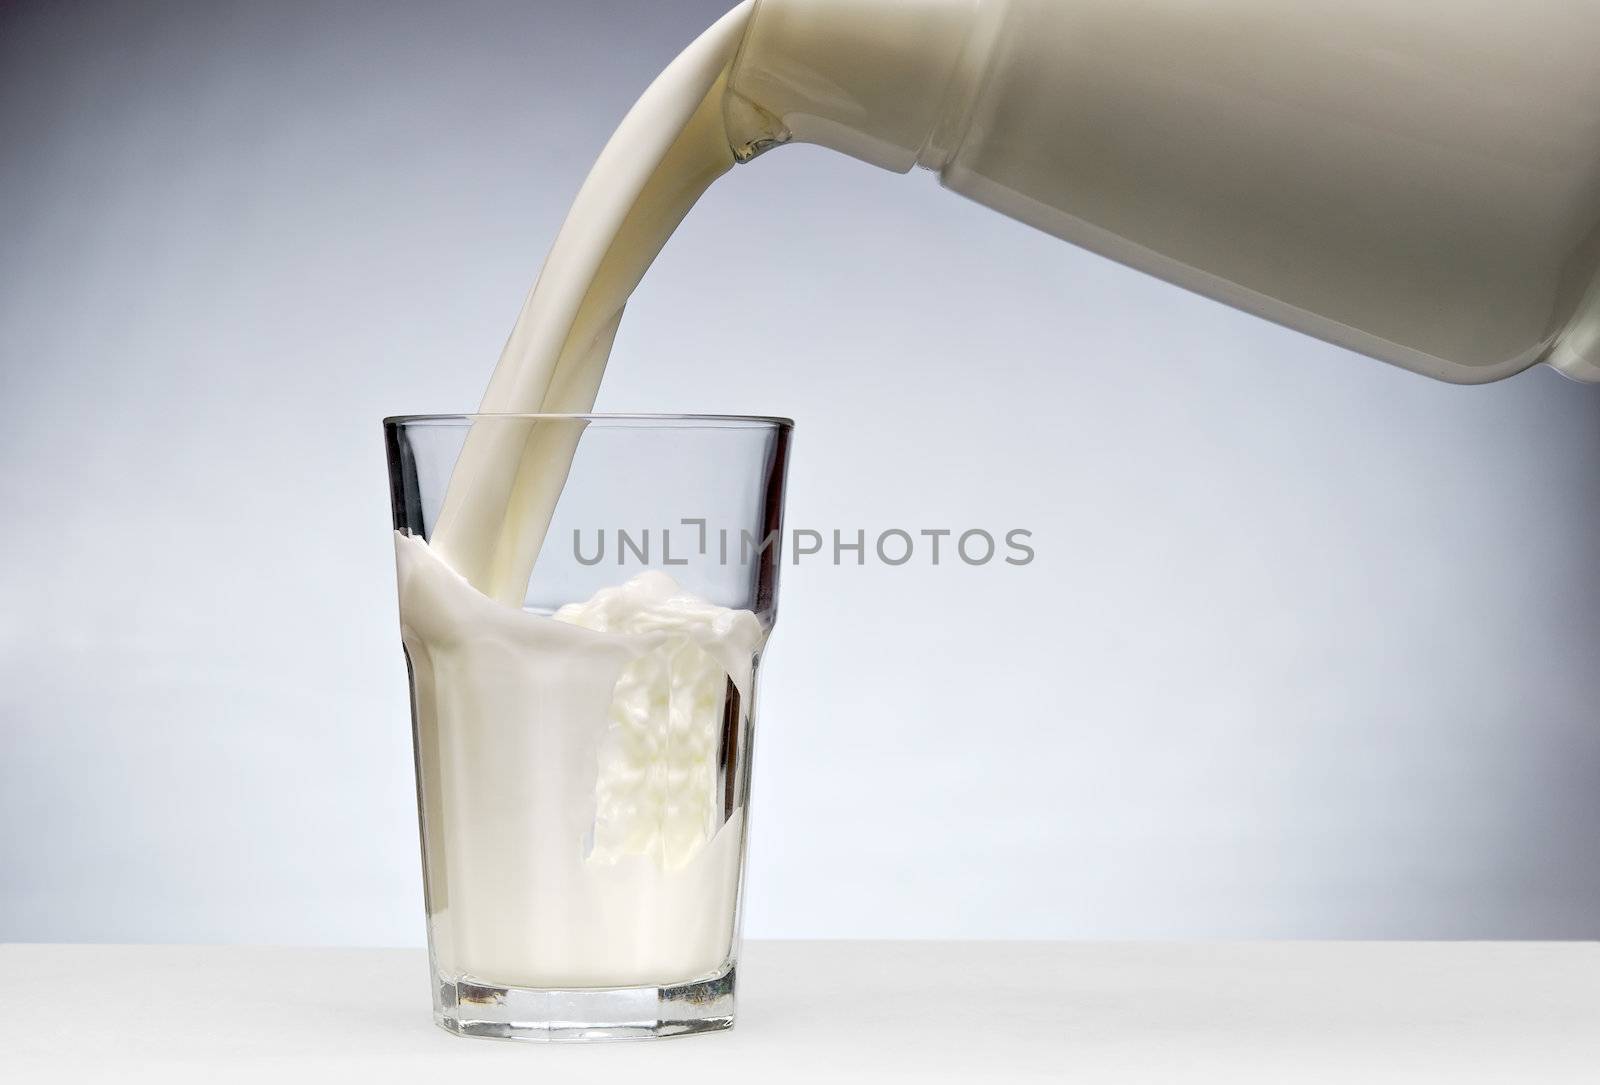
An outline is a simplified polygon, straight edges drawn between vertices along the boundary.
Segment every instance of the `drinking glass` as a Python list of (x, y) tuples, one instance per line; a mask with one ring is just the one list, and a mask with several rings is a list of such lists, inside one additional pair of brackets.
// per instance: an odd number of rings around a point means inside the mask
[(480, 415), (395, 417), (385, 420), (404, 650), (408, 666), (435, 1020), (457, 1035), (576, 1041), (658, 1036), (726, 1029), (733, 1022), (757, 664), (775, 619), (790, 420), (752, 416)]

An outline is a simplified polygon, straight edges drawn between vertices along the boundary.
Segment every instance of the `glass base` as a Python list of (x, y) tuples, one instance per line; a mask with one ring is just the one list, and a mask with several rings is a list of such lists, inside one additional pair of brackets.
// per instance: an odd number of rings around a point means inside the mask
[(455, 1035), (546, 1042), (582, 1042), (655, 1038), (725, 1030), (734, 1024), (735, 969), (731, 965), (718, 976), (681, 985), (569, 990), (531, 989), (484, 984), (467, 977), (456, 980), (438, 979), (435, 1022)]

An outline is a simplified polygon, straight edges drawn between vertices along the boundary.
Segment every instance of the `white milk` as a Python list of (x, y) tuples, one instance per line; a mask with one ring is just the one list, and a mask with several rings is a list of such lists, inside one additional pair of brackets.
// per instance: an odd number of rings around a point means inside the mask
[(734, 938), (745, 809), (724, 807), (717, 760), (729, 707), (741, 731), (747, 726), (753, 665), (766, 633), (754, 614), (713, 606), (679, 591), (666, 575), (651, 571), (547, 619), (487, 599), (441, 562), (420, 539), (395, 535), (403, 638), (413, 675), (430, 931), (436, 966), (443, 977), (467, 976), (493, 985), (554, 988), (668, 985), (719, 973), (730, 958)]
[[(717, 761), (730, 697), (735, 727), (747, 728), (752, 667), (766, 633), (754, 614), (716, 607), (684, 594), (663, 574), (647, 574), (546, 619), (519, 608), (582, 429), (501, 423), (469, 432), (431, 542), (396, 536), (401, 621), (413, 678), (432, 944), (439, 973), (504, 986), (576, 988), (673, 984), (717, 974), (730, 960), (735, 929), (745, 810), (723, 807)], [(625, 302), (673, 230), (707, 186), (734, 164), (723, 127), (722, 86), (750, 8), (747, 2), (713, 26), (657, 78), (619, 127), (589, 174), (512, 332), (482, 404), (485, 412), (577, 413), (591, 409)]]

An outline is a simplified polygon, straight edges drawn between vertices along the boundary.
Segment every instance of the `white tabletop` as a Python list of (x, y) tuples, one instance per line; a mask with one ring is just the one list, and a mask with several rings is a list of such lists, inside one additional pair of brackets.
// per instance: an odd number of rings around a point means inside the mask
[(760, 942), (747, 944), (739, 975), (739, 1021), (733, 1032), (645, 1043), (539, 1045), (456, 1038), (431, 1025), (424, 953), (419, 950), (0, 945), (0, 1076), (10, 1081), (289, 1081), (405, 1082), (496, 1081), (704, 1083), (1019, 1081), (1159, 1082), (1600, 1082), (1600, 947), (1594, 944), (1374, 943), (1189, 944)]

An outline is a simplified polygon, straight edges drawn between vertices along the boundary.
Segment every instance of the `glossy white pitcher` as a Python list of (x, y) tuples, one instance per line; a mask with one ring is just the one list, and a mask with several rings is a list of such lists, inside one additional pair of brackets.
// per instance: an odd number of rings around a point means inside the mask
[(758, 0), (730, 81), (727, 114), (730, 137), (743, 158), (790, 139), (825, 145), (889, 169), (935, 169), (946, 186), (1021, 221), (1223, 302), (1408, 369), (1458, 383), (1486, 383), (1545, 361), (1576, 379), (1600, 382), (1600, 3), (1586, 0), (1092, 0)]

